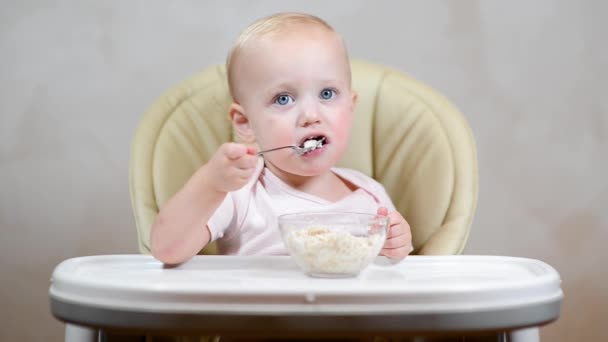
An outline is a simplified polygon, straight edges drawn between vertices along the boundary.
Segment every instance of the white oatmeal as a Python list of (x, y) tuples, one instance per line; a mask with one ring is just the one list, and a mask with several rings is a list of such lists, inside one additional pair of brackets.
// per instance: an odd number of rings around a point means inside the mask
[(379, 233), (368, 236), (355, 236), (344, 230), (332, 230), (322, 227), (312, 227), (291, 232), (286, 240), (292, 255), (298, 263), (310, 273), (323, 274), (356, 274), (373, 258), (377, 256), (382, 246), (382, 237)]

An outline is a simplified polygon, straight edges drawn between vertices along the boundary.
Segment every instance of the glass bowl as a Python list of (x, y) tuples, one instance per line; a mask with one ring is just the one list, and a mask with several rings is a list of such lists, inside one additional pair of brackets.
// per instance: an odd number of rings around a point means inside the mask
[(278, 224), (282, 238), (291, 256), (299, 267), (309, 276), (318, 277), (329, 277), (333, 278), (357, 276), (377, 256), (385, 243), (388, 224), (388, 217), (371, 214), (347, 212), (308, 212), (282, 215), (278, 217)]

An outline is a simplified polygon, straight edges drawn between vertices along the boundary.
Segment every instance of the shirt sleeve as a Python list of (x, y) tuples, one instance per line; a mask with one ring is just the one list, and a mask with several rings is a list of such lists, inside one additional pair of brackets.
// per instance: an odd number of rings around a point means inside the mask
[(236, 216), (234, 211), (236, 211), (234, 197), (233, 199), (234, 193), (228, 193), (223, 201), (210, 218), (207, 224), (211, 234), (211, 241), (214, 241), (218, 239), (223, 237), (225, 233), (228, 228), (235, 225)]
[(380, 205), (386, 207), (389, 213), (395, 211), (396, 211), (396, 209), (392, 201), (386, 191), (383, 185), (377, 181), (373, 179), (370, 179), (373, 184), (374, 191), (380, 203)]
[(221, 238), (225, 238), (229, 239), (234, 233), (238, 231), (245, 218), (252, 190), (256, 183), (264, 166), (264, 162), (261, 156), (256, 165), (256, 170), (250, 181), (240, 189), (236, 191), (228, 193), (223, 201), (210, 218), (207, 225), (211, 234), (211, 242)]

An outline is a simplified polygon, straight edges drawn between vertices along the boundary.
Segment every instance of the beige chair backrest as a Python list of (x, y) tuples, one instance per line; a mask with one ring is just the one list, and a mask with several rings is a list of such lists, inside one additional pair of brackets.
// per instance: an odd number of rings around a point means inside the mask
[[(478, 184), (478, 170), (475, 144), (470, 129), (463, 116), (448, 100), (429, 87), (397, 70), (361, 61), (352, 61), (353, 87), (358, 94), (354, 123), (348, 150), (340, 165), (361, 171), (382, 183), (396, 206), (411, 226), (416, 254), (460, 254), (466, 243), (477, 204)], [(142, 253), (150, 253), (150, 228), (162, 206), (216, 150), (223, 143), (234, 139), (228, 111), (231, 100), (227, 86), (224, 66), (216, 66), (207, 69), (169, 91), (155, 102), (142, 118), (132, 143), (130, 165), (130, 193), (138, 232), (139, 248)], [(212, 248), (205, 253), (215, 253)]]

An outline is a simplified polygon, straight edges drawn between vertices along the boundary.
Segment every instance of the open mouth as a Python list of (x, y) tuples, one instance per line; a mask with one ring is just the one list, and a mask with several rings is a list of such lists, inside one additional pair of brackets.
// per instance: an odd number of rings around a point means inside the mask
[(328, 140), (326, 136), (322, 135), (313, 135), (315, 136), (310, 136), (304, 139), (300, 142), (299, 147), (308, 150), (305, 152), (309, 152), (322, 147), (323, 146), (328, 143)]

